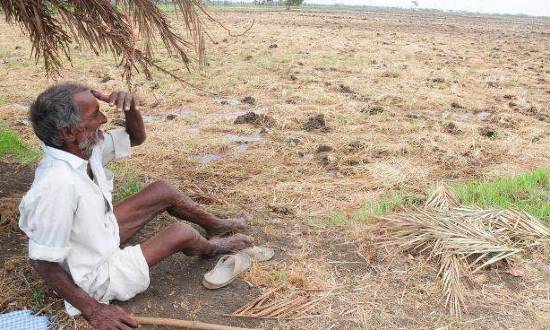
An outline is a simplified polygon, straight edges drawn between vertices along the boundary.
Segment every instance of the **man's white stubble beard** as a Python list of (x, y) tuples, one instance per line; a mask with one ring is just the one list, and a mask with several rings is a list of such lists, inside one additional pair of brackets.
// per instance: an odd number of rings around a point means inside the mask
[(80, 142), (78, 146), (81, 152), (85, 155), (89, 157), (91, 156), (93, 149), (98, 143), (102, 141), (104, 137), (102, 133), (99, 128), (98, 128), (95, 133), (95, 134), (87, 136), (84, 140)]

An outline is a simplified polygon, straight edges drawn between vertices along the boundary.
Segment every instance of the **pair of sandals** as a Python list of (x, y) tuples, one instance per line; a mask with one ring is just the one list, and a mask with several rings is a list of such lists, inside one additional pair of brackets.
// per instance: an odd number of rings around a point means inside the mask
[(249, 269), (253, 261), (261, 262), (270, 260), (274, 255), (274, 250), (268, 247), (262, 246), (253, 246), (242, 250), (235, 254), (231, 255), (225, 255), (220, 258), (215, 267), (204, 275), (202, 284), (208, 289), (216, 289), (221, 288), (229, 284), (242, 273)]

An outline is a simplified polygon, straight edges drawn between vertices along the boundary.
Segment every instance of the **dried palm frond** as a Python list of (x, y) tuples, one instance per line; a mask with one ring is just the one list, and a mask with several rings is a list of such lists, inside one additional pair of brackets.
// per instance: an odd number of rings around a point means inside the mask
[(465, 288), (461, 277), (464, 272), (464, 263), (455, 255), (451, 253), (446, 253), (441, 257), (440, 264), (440, 268), (438, 276), (441, 276), (443, 284), (443, 289), (446, 300), (446, 305), (449, 309), (452, 315), (460, 315), (465, 307), (465, 298), (464, 296)]
[[(440, 208), (434, 208), (414, 209), (409, 212), (391, 215), (383, 218), (380, 224), (387, 234), (382, 243), (386, 245), (398, 246), (403, 250), (425, 253), (439, 264), (439, 276), (442, 280), (446, 303), (452, 315), (460, 315), (462, 310), (465, 306), (464, 301), (465, 286), (464, 281), (468, 276), (501, 260), (507, 259), (521, 252), (526, 252), (534, 247), (550, 243), (550, 229), (537, 219), (526, 213), (513, 210), (503, 210), (499, 209), (485, 210), (470, 207)], [(444, 198), (431, 198), (432, 205), (445, 205)], [(440, 193), (439, 196), (453, 196), (448, 193)]]
[(436, 188), (433, 193), (429, 196), (425, 203), (425, 208), (433, 208), (437, 209), (446, 210), (452, 207), (457, 207), (460, 203), (460, 199), (452, 189), (447, 185), (441, 182)]
[(226, 314), (226, 316), (249, 318), (272, 319), (297, 319), (310, 316), (310, 314), (321, 301), (327, 298), (329, 294), (314, 295), (305, 291), (284, 292), (280, 286), (269, 290), (260, 296), (241, 307), (230, 314)]
[[(190, 61), (188, 54), (193, 45), (201, 63), (205, 62), (204, 31), (204, 19), (215, 21), (204, 8), (201, 0), (175, 0), (171, 1), (180, 12), (190, 40), (185, 39), (174, 31), (167, 17), (152, 0), (119, 0), (114, 4), (108, 0), (34, 0), (0, 0), (0, 7), (4, 13), (7, 22), (19, 24), (23, 31), (27, 32), (32, 44), (32, 53), (37, 62), (42, 57), (47, 74), (57, 75), (62, 67), (62, 58), (66, 57), (70, 62), (70, 44), (74, 41), (87, 44), (95, 53), (110, 52), (119, 58), (124, 71), (123, 76), (129, 84), (133, 73), (141, 69), (147, 78), (151, 77), (151, 67), (155, 67), (177, 79), (174, 74), (158, 66), (154, 61), (153, 42), (158, 36), (169, 53), (176, 53), (187, 68)], [(139, 43), (140, 38), (145, 43), (140, 49)]]

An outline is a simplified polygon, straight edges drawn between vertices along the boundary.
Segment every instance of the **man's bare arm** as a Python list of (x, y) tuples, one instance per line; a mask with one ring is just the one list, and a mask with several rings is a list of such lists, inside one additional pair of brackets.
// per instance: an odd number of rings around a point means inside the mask
[(137, 322), (130, 317), (121, 307), (113, 305), (103, 304), (98, 302), (75, 284), (69, 275), (59, 264), (55, 263), (37, 260), (30, 260), (31, 264), (37, 271), (49, 286), (51, 286), (59, 295), (81, 311), (86, 320), (94, 327), (100, 329), (131, 329), (137, 327)]
[(125, 116), (126, 130), (130, 137), (131, 146), (141, 145), (145, 141), (146, 135), (142, 116), (139, 110), (140, 105), (138, 97), (126, 92), (113, 92), (108, 96), (92, 89), (91, 93), (98, 99), (102, 101), (107, 102), (112, 106), (116, 106), (117, 110), (123, 112)]

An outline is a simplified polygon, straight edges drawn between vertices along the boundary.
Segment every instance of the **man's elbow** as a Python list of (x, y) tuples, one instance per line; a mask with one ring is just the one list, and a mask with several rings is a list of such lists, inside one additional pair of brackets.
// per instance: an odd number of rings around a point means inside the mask
[(131, 140), (131, 145), (134, 146), (138, 146), (144, 143), (146, 139), (146, 134), (144, 133), (137, 136), (132, 137)]

